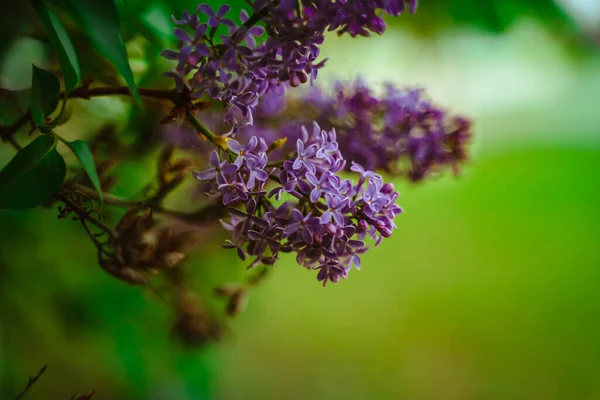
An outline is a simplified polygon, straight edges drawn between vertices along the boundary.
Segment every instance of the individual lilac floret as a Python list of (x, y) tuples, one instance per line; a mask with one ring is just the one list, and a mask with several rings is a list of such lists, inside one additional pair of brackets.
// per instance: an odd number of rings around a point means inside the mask
[[(212, 167), (202, 172), (194, 171), (195, 178), (201, 181), (205, 181), (213, 179), (217, 181), (226, 181), (225, 175), (229, 175), (235, 172), (240, 166), (235, 164), (230, 164), (226, 161), (221, 161), (217, 152), (213, 150), (210, 154), (209, 160)], [(217, 174), (220, 177), (217, 180)]]
[[(253, 137), (244, 145), (232, 139), (228, 141), (229, 149), (226, 162), (221, 160), (215, 151), (210, 156), (211, 169), (194, 173), (198, 180), (209, 180), (210, 194), (222, 196), (222, 203), (230, 207), (231, 220), (222, 224), (231, 231), (232, 237), (223, 247), (235, 249), (241, 259), (253, 256), (248, 268), (261, 264), (271, 265), (277, 261), (280, 252), (295, 252), (298, 263), (307, 268), (319, 271), (317, 278), (324, 284), (345, 278), (352, 267), (359, 269), (361, 265), (360, 257), (368, 248), (363, 239), (370, 237), (377, 246), (383, 237), (389, 237), (395, 227), (393, 220), (402, 210), (395, 203), (398, 195), (391, 184), (384, 184), (382, 177), (355, 164), (351, 168), (359, 173), (357, 183), (342, 178), (337, 174), (344, 169), (345, 161), (340, 152), (335, 131), (324, 131), (315, 123), (310, 131), (299, 127), (297, 149), (300, 154), (294, 154), (288, 160), (271, 163), (271, 169), (267, 170), (268, 161), (267, 146), (264, 140)], [(273, 203), (270, 198), (286, 193), (293, 199), (279, 204)], [(267, 195), (264, 188), (270, 176), (276, 187)]]

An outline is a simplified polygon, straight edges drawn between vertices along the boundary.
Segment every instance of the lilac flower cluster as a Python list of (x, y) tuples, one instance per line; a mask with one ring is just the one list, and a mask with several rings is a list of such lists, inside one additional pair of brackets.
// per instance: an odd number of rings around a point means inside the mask
[[(468, 159), (466, 149), (471, 137), (471, 122), (463, 117), (452, 115), (433, 104), (425, 97), (422, 89), (400, 89), (391, 84), (386, 84), (384, 96), (378, 97), (362, 81), (358, 80), (351, 84), (336, 83), (333, 95), (317, 88), (311, 88), (300, 100), (289, 99), (286, 114), (294, 117), (289, 119), (275, 113), (257, 114), (258, 124), (240, 130), (240, 136), (253, 135), (270, 139), (274, 131), (279, 135), (287, 135), (293, 140), (298, 125), (312, 119), (324, 126), (334, 126), (338, 132), (340, 151), (347, 160), (357, 162), (369, 170), (385, 171), (392, 174), (407, 176), (412, 181), (419, 181), (449, 166), (457, 173), (460, 164)], [(276, 97), (265, 95), (256, 111), (286, 109)], [(278, 103), (278, 109), (268, 103)]]
[[(178, 50), (165, 50), (161, 53), (165, 58), (178, 61), (175, 69), (163, 75), (175, 79), (177, 91), (189, 91), (194, 99), (206, 96), (227, 105), (225, 120), (229, 121), (236, 127), (253, 124), (253, 112), (260, 96), (278, 88), (283, 83), (295, 86), (314, 80), (327, 59), (318, 60), (322, 42), (326, 31), (336, 31), (340, 34), (347, 32), (352, 36), (360, 35), (367, 36), (371, 32), (381, 33), (386, 29), (382, 17), (387, 13), (396, 16), (405, 11), (407, 3), (411, 12), (415, 12), (417, 0), (362, 0), (344, 1), (322, 0), (255, 0), (252, 5), (255, 14), (251, 17), (243, 10), (240, 15), (240, 26), (226, 16), (231, 8), (225, 4), (215, 11), (208, 4), (200, 4), (194, 13), (184, 12), (182, 18), (172, 20), (179, 26), (173, 32), (179, 41)], [(228, 32), (216, 38), (216, 33), (224, 28)], [(256, 25), (261, 20), (265, 27)], [(258, 41), (267, 32), (267, 37)]]
[[(293, 157), (269, 165), (266, 142), (262, 138), (252, 137), (245, 146), (232, 139), (228, 141), (229, 151), (221, 158), (215, 150), (210, 157), (211, 168), (194, 174), (197, 179), (205, 182), (205, 193), (221, 196), (224, 204), (229, 206), (230, 220), (223, 225), (232, 232), (232, 238), (224, 247), (235, 249), (243, 261), (249, 256), (253, 257), (250, 267), (262, 264), (273, 265), (281, 252), (295, 252), (299, 264), (318, 271), (317, 279), (325, 284), (329, 281), (336, 282), (346, 277), (351, 267), (360, 268), (360, 255), (368, 249), (363, 239), (370, 238), (378, 245), (383, 237), (389, 237), (394, 227), (394, 217), (403, 210), (395, 203), (398, 195), (392, 184), (383, 182), (382, 177), (354, 163), (350, 169), (359, 175), (357, 183), (340, 177), (339, 172), (344, 169), (346, 161), (340, 152), (335, 130), (325, 132), (315, 122), (311, 132), (302, 127)], [(265, 189), (268, 179), (277, 183), (268, 193)]]

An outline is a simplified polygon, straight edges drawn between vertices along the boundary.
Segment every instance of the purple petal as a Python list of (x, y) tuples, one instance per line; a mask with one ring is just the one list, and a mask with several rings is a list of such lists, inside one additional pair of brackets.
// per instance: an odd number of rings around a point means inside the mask
[(218, 10), (216, 15), (220, 18), (224, 16), (229, 11), (231, 7), (228, 5), (223, 4)]
[(162, 56), (167, 59), (172, 60), (176, 60), (178, 56), (178, 52), (177, 52), (173, 50), (165, 49), (159, 54)]
[(266, 181), (268, 179), (268, 175), (266, 171), (259, 169), (254, 170), (254, 171), (256, 175), (256, 178), (262, 182)]
[(311, 202), (316, 203), (319, 201), (321, 195), (321, 191), (317, 188), (315, 188), (311, 191), (310, 196), (310, 198)]
[(302, 180), (298, 180), (297, 183), (297, 185), (301, 192), (306, 193), (310, 193), (312, 189), (312, 188), (306, 181)]
[(248, 238), (249, 238), (252, 240), (260, 240), (262, 237), (261, 233), (257, 231), (253, 230), (249, 230), (247, 233)]
[(301, 235), (303, 239), (306, 243), (312, 244), (313, 242), (313, 238), (311, 233), (309, 229), (305, 227), (304, 226), (301, 230)]
[(322, 281), (327, 277), (328, 271), (326, 267), (324, 267), (320, 269), (318, 275), (317, 274), (317, 279), (318, 281)]
[(202, 38), (206, 34), (208, 27), (206, 24), (201, 24), (195, 29), (194, 33), (194, 37), (196, 41)]
[(207, 4), (199, 4), (198, 7), (199, 11), (200, 11), (210, 16), (215, 16), (215, 14), (212, 8)]
[(180, 40), (186, 43), (192, 42), (192, 39), (189, 33), (186, 31), (180, 28), (175, 28), (173, 32), (174, 32), (174, 35)]
[(250, 172), (247, 183), (247, 187), (248, 189), (252, 189), (254, 188), (256, 179), (255, 176), (254, 172)]
[(258, 226), (264, 229), (268, 228), (269, 227), (269, 223), (265, 220), (259, 217), (254, 217), (253, 219), (252, 217), (252, 222), (253, 222)]
[(264, 253), (267, 245), (266, 242), (261, 240), (262, 241), (257, 242), (253, 252), (254, 255), (260, 255)]
[(297, 231), (301, 227), (300, 223), (292, 223), (285, 228), (283, 233), (284, 233), (285, 236), (288, 236), (292, 234)]
[(319, 181), (313, 173), (309, 172), (306, 175), (306, 179), (312, 184), (316, 186), (319, 185)]
[(211, 168), (201, 172), (197, 171), (194, 171), (193, 174), (196, 179), (201, 181), (210, 180), (214, 178), (216, 174), (216, 170), (213, 168)]
[(258, 140), (256, 136), (252, 136), (252, 137), (246, 146), (246, 151), (251, 151), (255, 149), (258, 143)]
[(218, 26), (219, 25), (219, 21), (214, 17), (209, 17), (208, 24), (209, 26), (214, 27)]
[(239, 167), (238, 165), (234, 164), (226, 164), (221, 166), (221, 172), (224, 174), (231, 174), (237, 171)]
[(297, 139), (297, 149), (298, 155), (301, 155), (304, 151), (304, 144), (302, 140), (301, 139)]
[(291, 217), (293, 221), (299, 222), (303, 220), (304, 218), (303, 214), (297, 209), (293, 208)]
[(214, 149), (210, 154), (209, 158), (210, 162), (211, 165), (215, 167), (219, 166), (220, 162), (219, 156), (217, 152)]
[(227, 143), (228, 146), (234, 153), (239, 154), (243, 149), (243, 148), (240, 143), (233, 139), (229, 139)]
[(333, 215), (333, 217), (336, 222), (339, 226), (344, 226), (345, 222), (344, 218), (342, 214), (338, 212), (334, 212)]
[(305, 150), (304, 155), (305, 158), (309, 158), (315, 156), (317, 149), (316, 145), (312, 144), (314, 145), (311, 145)]
[[(233, 29), (237, 28), (237, 26), (233, 20), (226, 18), (224, 18), (219, 21), (223, 24)], [(240, 38), (237, 38), (238, 40), (235, 41), (239, 41), (239, 39)]]
[(327, 210), (322, 214), (321, 219), (320, 217), (322, 223), (329, 223), (331, 219), (331, 212), (328, 210)]
[(302, 162), (299, 158), (296, 158), (292, 166), (294, 170), (298, 170), (302, 168), (303, 163)]

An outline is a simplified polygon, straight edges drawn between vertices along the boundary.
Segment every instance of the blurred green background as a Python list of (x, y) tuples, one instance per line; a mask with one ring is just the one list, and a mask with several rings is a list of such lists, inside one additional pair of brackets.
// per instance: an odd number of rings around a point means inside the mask
[[(420, 400), (543, 399), (600, 400), (600, 150), (600, 6), (594, 0), (530, 1), (421, 0), (419, 14), (389, 20), (391, 27), (383, 36), (370, 38), (328, 37), (321, 52), (332, 57), (319, 79), (323, 85), (337, 78), (350, 79), (360, 75), (375, 84), (385, 81), (426, 88), (435, 102), (474, 119), (472, 159), (459, 177), (442, 176), (419, 185), (395, 182), (401, 192), (400, 203), (405, 210), (392, 237), (364, 256), (362, 271), (353, 271), (347, 281), (323, 288), (289, 256), (282, 259), (264, 284), (252, 291), (248, 309), (229, 323), (226, 338), (199, 349), (184, 348), (169, 337), (173, 311), (149, 292), (113, 279), (96, 266), (94, 249), (76, 222), (57, 220), (55, 211), (0, 212), (0, 399), (12, 399), (43, 364), (50, 367), (26, 397), (30, 399), (67, 399), (74, 393), (97, 389), (96, 399), (401, 399)], [(195, 6), (193, 1), (118, 1), (133, 70), (144, 86), (171, 84), (157, 77), (165, 64), (156, 58), (161, 47), (173, 42), (165, 33), (171, 29), (167, 16)], [(34, 13), (26, 7), (3, 5), (2, 61), (0, 87), (14, 90), (28, 88), (31, 62), (51, 65), (54, 61)], [(218, 247), (226, 235), (220, 231), (206, 231), (204, 244), (186, 263), (196, 289), (207, 297), (215, 285), (244, 278), (244, 264)], [(72, 122), (60, 128), (66, 136), (86, 135), (100, 122), (114, 119), (124, 134), (134, 133), (154, 120), (120, 99), (98, 99), (78, 102)], [(116, 194), (135, 194), (154, 173), (152, 161), (142, 155), (123, 166)], [(90, 76), (104, 73), (104, 82), (119, 79), (89, 58)], [(14, 152), (5, 145), (0, 150), (2, 166)]]

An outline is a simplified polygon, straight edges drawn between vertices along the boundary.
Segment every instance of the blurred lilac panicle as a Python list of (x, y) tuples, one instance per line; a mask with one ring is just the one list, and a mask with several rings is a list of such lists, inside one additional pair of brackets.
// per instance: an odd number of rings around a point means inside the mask
[[(175, 79), (177, 91), (188, 91), (193, 98), (207, 97), (222, 102), (228, 109), (224, 119), (231, 122), (235, 128), (252, 124), (254, 111), (261, 96), (276, 90), (281, 95), (281, 84), (293, 87), (314, 80), (328, 58), (319, 59), (320, 48), (326, 31), (366, 36), (373, 32), (381, 34), (386, 28), (382, 18), (387, 13), (396, 17), (407, 10), (415, 13), (417, 0), (362, 0), (344, 1), (322, 0), (255, 0), (252, 4), (253, 11), (261, 17), (252, 19), (245, 10), (239, 14), (239, 25), (228, 17), (230, 6), (224, 5), (215, 11), (208, 4), (200, 4), (192, 14), (185, 10), (180, 20), (173, 17), (173, 22), (179, 26), (174, 29), (174, 35), (178, 40), (178, 50), (165, 50), (161, 53), (165, 58), (176, 61), (176, 67), (163, 75)], [(225, 30), (226, 34), (216, 35), (217, 31)], [(255, 25), (258, 19), (264, 26)]]
[[(236, 249), (240, 259), (253, 258), (249, 266), (275, 263), (280, 253), (295, 252), (298, 264), (318, 271), (317, 278), (325, 284), (330, 281), (338, 282), (340, 278), (345, 278), (352, 267), (360, 269), (360, 256), (369, 248), (363, 239), (369, 237), (377, 246), (384, 237), (389, 237), (395, 227), (394, 218), (403, 210), (395, 204), (398, 194), (390, 183), (384, 184), (381, 176), (354, 163), (349, 168), (359, 176), (356, 182), (339, 176), (347, 163), (340, 151), (335, 130), (324, 131), (315, 122), (311, 128), (300, 127), (296, 144), (297, 151), (292, 158), (269, 164), (268, 147), (264, 138), (252, 137), (245, 145), (232, 139), (228, 141), (230, 152), (221, 158), (216, 151), (211, 152), (209, 169), (194, 174), (197, 179), (206, 183), (206, 194), (221, 196), (223, 203), (229, 207), (231, 219), (223, 224), (233, 237), (223, 247)], [(276, 185), (267, 194), (266, 185), (270, 178)], [(281, 201), (283, 195), (290, 200)]]
[[(386, 84), (384, 94), (378, 97), (361, 79), (350, 83), (337, 83), (332, 92), (313, 87), (304, 93), (302, 98), (289, 100), (290, 106), (287, 113), (290, 118), (279, 115), (261, 114), (262, 102), (272, 101), (268, 96), (261, 100), (257, 113), (260, 123), (240, 130), (240, 136), (256, 135), (270, 141), (275, 139), (274, 135), (286, 135), (290, 144), (297, 138), (298, 126), (311, 120), (317, 121), (321, 126), (334, 127), (337, 131), (339, 148), (345, 159), (356, 162), (368, 170), (379, 171), (406, 176), (412, 181), (420, 181), (449, 166), (455, 173), (459, 171), (460, 164), (468, 159), (467, 149), (471, 136), (471, 122), (463, 117), (452, 115), (427, 100), (423, 89), (400, 89), (392, 84)], [(350, 169), (351, 164), (346, 164), (346, 169)], [(281, 111), (287, 106), (280, 106)]]

